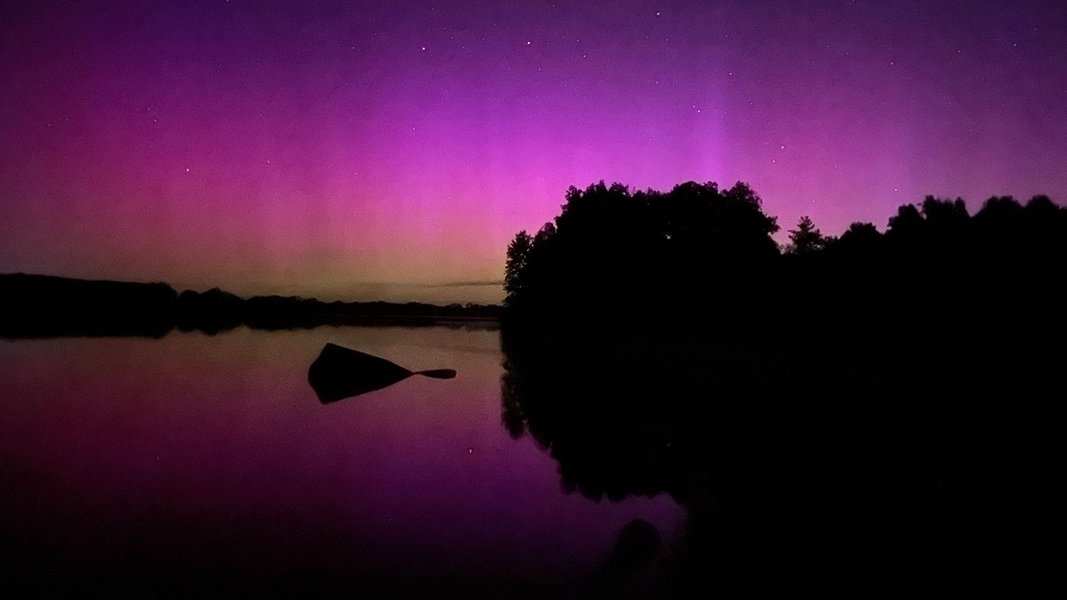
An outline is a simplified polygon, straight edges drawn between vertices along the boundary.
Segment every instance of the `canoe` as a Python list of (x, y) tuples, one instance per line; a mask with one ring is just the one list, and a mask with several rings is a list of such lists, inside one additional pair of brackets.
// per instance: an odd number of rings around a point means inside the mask
[(308, 380), (320, 401), (324, 404), (359, 395), (387, 387), (414, 375), (419, 375), (441, 379), (449, 379), (456, 376), (456, 371), (452, 369), (439, 369), (412, 371), (385, 359), (331, 343), (327, 343), (310, 367), (308, 373)]

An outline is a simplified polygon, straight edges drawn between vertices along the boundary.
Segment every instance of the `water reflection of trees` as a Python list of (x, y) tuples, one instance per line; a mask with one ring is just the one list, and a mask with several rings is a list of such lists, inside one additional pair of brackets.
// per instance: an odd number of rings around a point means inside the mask
[(664, 560), (665, 585), (743, 596), (809, 591), (825, 596), (980, 595), (1011, 596), (1044, 595), (1063, 590), (1057, 574), (1064, 558), (1064, 501), (1059, 370), (1062, 354), (1022, 347), (851, 344), (835, 346), (707, 345), (691, 339), (640, 339), (623, 335), (569, 338), (507, 331), (502, 334), (506, 370), (502, 383), (503, 421), (513, 436), (531, 435), (558, 463), (563, 486), (594, 499), (668, 493), (689, 511), (683, 543)]

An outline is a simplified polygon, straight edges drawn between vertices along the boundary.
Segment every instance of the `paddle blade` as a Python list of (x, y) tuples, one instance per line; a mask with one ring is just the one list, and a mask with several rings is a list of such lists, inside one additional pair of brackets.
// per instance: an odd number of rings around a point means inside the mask
[(428, 377), (440, 379), (449, 379), (453, 378), (457, 375), (457, 371), (453, 369), (436, 369), (432, 370), (426, 370), (417, 372), (414, 374), (419, 374)]

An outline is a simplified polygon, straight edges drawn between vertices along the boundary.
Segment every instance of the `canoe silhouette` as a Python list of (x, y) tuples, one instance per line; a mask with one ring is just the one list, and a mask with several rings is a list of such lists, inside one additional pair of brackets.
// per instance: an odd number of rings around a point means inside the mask
[(390, 386), (413, 375), (420, 375), (441, 379), (449, 379), (456, 376), (456, 371), (452, 369), (438, 369), (418, 371), (411, 371), (388, 360), (331, 343), (327, 343), (308, 370), (308, 381), (323, 404), (363, 394)]

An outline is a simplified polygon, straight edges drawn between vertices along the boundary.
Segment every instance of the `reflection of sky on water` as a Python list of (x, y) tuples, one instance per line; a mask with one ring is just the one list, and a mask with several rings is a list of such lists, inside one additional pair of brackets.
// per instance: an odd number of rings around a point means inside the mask
[[(175, 333), (163, 339), (67, 339), (0, 342), (0, 380), (6, 400), (0, 407), (0, 467), (6, 488), (18, 491), (1, 502), (8, 543), (34, 544), (92, 564), (110, 565), (134, 554), (151, 561), (248, 569), (283, 568), (389, 573), (416, 569), (422, 573), (469, 571), (472, 578), (510, 573), (518, 578), (583, 576), (605, 559), (621, 526), (637, 516), (656, 523), (668, 543), (681, 525), (682, 510), (667, 497), (595, 503), (576, 494), (562, 494), (555, 462), (528, 437), (513, 441), (501, 425), (500, 358), (496, 331), (350, 328), (274, 333), (239, 330), (216, 337)], [(387, 389), (323, 407), (306, 382), (306, 369), (327, 340), (372, 353), (414, 369), (455, 367), (459, 376), (450, 382), (413, 377)]]

